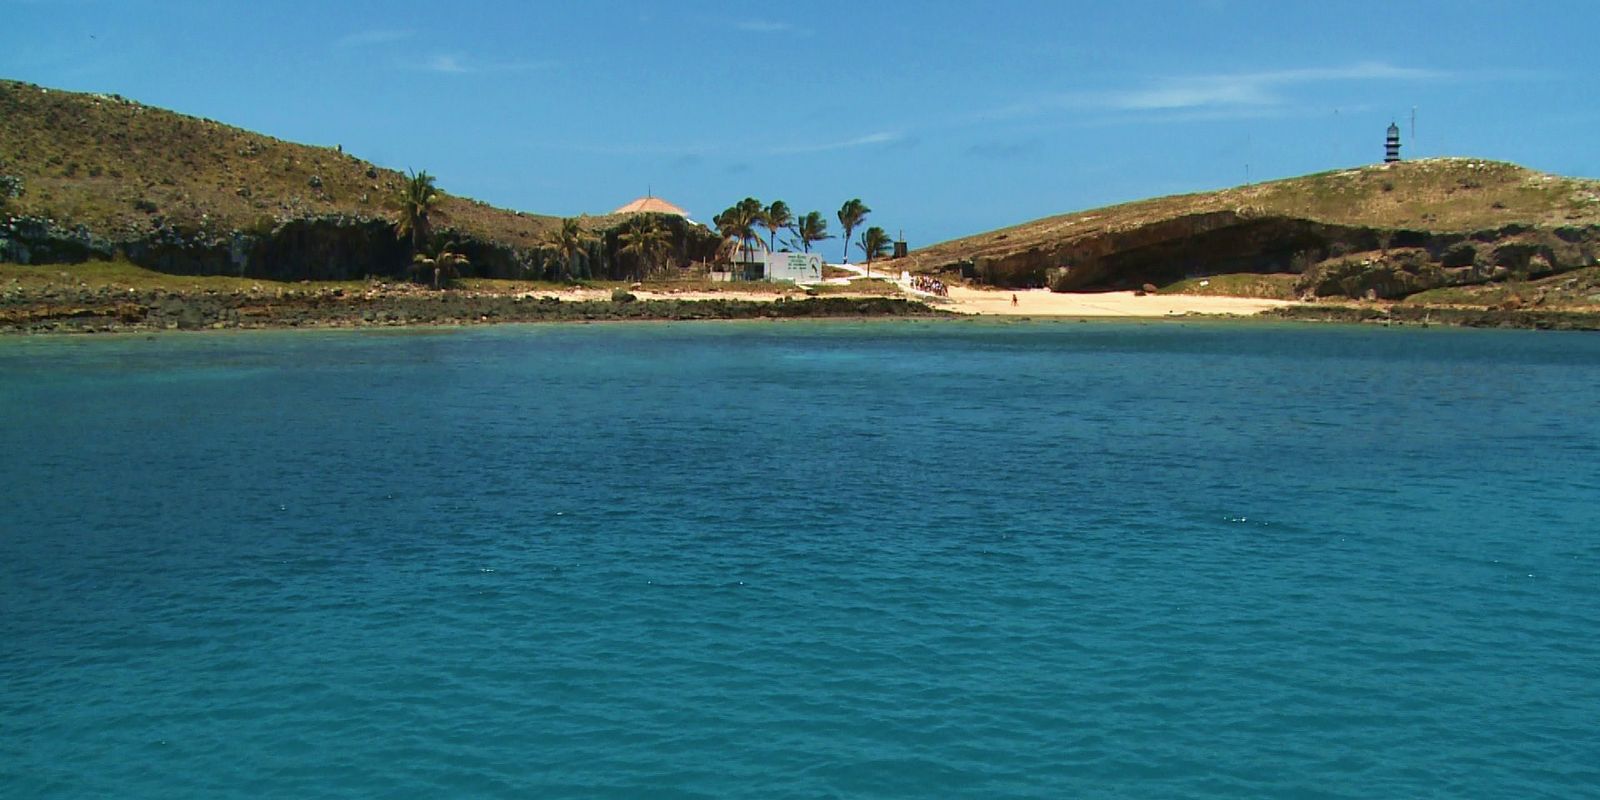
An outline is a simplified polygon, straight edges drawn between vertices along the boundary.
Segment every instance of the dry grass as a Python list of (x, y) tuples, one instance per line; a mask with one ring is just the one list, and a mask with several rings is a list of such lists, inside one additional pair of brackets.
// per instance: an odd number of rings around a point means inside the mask
[[(0, 172), (22, 177), (26, 194), (12, 202), (12, 212), (72, 221), (106, 236), (150, 230), (157, 218), (174, 224), (222, 230), (267, 228), (283, 219), (313, 215), (390, 216), (386, 201), (399, 190), (404, 177), (399, 171), (378, 167), (337, 149), (291, 143), (208, 120), (182, 115), (112, 96), (63, 92), (11, 81), (0, 81)], [(442, 224), (484, 239), (525, 247), (538, 242), (556, 219), (505, 210), (451, 195), (441, 205)]]
[[(161, 290), (176, 292), (212, 291), (223, 292), (282, 289), (300, 287), (305, 284), (220, 276), (186, 276), (155, 272), (124, 261), (91, 261), (78, 264), (25, 265), (0, 263), (0, 291), (10, 288), (34, 290), (58, 288)], [(318, 281), (313, 285), (319, 289), (358, 289), (366, 287), (367, 283), (359, 281)]]
[(1012, 227), (942, 243), (912, 253), (906, 261), (913, 272), (964, 259), (1001, 256), (1030, 248), (1123, 232), (1165, 220), (1206, 213), (1227, 212), (1259, 217), (1284, 216), (1352, 226), (1439, 231), (1477, 231), (1516, 223), (1546, 227), (1600, 224), (1600, 181), (1559, 177), (1500, 162), (1469, 159), (1432, 159), (1335, 171), (1205, 193), (1171, 196), (1042, 219)]
[(1600, 267), (1588, 267), (1536, 280), (1514, 281), (1480, 285), (1441, 288), (1413, 294), (1402, 301), (1404, 305), (1450, 305), (1480, 307), (1502, 307), (1508, 304), (1515, 307), (1558, 309), (1592, 309), (1600, 306)]
[(832, 295), (843, 296), (897, 296), (903, 293), (897, 285), (887, 280), (875, 277), (871, 278), (857, 278), (846, 284), (825, 284), (816, 286), (808, 290), (808, 294), (828, 296)]
[(1296, 300), (1295, 284), (1300, 276), (1292, 274), (1270, 274), (1239, 273), (1214, 275), (1202, 278), (1187, 279), (1161, 288), (1160, 294), (1242, 297), (1287, 300)]

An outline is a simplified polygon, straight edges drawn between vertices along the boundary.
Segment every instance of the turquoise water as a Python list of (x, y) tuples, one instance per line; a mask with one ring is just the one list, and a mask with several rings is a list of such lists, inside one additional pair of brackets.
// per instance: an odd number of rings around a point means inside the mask
[(934, 322), (510, 327), (415, 333), (288, 333), (0, 340), (0, 797), (44, 797), (1519, 797), (1593, 797), (1600, 773), (1600, 336), (1575, 334), (1237, 325), (985, 324)]

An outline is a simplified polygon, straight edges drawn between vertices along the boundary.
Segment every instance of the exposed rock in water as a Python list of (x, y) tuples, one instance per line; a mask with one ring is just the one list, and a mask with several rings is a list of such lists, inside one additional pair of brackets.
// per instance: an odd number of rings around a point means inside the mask
[(174, 293), (159, 290), (126, 292), (106, 289), (57, 290), (32, 293), (10, 293), (0, 297), (0, 332), (23, 333), (290, 327), (330, 327), (480, 324), (498, 322), (563, 322), (621, 320), (672, 320), (928, 316), (938, 313), (921, 303), (898, 298), (826, 297), (787, 302), (765, 302), (738, 300), (699, 300), (563, 301), (550, 297), (537, 298), (419, 290), (373, 291), (356, 297), (323, 290), (278, 292)]

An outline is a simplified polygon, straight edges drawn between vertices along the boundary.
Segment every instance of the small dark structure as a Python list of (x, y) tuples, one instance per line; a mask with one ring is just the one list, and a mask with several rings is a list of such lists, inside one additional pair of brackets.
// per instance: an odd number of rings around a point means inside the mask
[(1400, 150), (1401, 146), (1400, 137), (1400, 130), (1397, 124), (1391, 123), (1387, 130), (1384, 163), (1395, 163), (1401, 161)]
[(907, 256), (908, 252), (908, 243), (902, 239), (893, 242), (892, 258), (903, 258)]

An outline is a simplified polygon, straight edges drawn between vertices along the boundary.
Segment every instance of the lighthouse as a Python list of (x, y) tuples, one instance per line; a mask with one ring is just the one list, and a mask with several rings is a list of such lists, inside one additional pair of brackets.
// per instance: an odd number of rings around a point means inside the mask
[(1391, 123), (1387, 130), (1384, 163), (1395, 163), (1401, 161), (1400, 150), (1401, 146), (1400, 139), (1400, 130), (1397, 124)]

